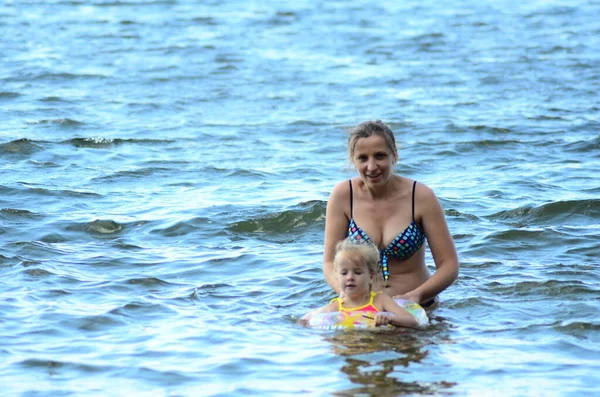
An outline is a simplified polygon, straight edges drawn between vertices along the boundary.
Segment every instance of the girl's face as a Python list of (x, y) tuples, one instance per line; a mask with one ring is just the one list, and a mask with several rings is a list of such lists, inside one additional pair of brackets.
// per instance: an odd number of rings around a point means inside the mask
[(370, 287), (373, 280), (373, 276), (369, 271), (367, 266), (362, 259), (344, 252), (339, 253), (339, 261), (336, 269), (339, 286), (341, 291), (351, 296), (357, 296), (371, 292), (370, 291)]
[(389, 146), (384, 137), (376, 134), (366, 138), (359, 138), (356, 142), (352, 160), (361, 178), (367, 186), (375, 186), (384, 183), (389, 180), (393, 172), (393, 166), (396, 160), (396, 154)]

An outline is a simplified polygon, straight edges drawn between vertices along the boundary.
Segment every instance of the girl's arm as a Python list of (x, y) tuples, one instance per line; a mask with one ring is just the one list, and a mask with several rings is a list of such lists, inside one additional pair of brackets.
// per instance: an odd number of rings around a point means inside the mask
[(398, 327), (420, 328), (420, 325), (417, 319), (406, 310), (395, 302), (393, 298), (381, 292), (380, 294), (376, 295), (374, 303), (375, 303), (376, 307), (381, 307), (381, 310), (393, 314), (388, 316), (384, 313), (377, 313), (375, 317), (376, 325), (382, 325), (391, 324)]
[(336, 184), (329, 198), (326, 211), (325, 232), (323, 260), (323, 271), (326, 281), (336, 293), (340, 293), (336, 280), (333, 263), (337, 244), (347, 236), (349, 219), (346, 210), (349, 210), (349, 183), (347, 181)]

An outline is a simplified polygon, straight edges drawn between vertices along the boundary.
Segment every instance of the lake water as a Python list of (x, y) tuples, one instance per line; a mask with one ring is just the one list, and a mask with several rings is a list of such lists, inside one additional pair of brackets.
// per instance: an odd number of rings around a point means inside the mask
[[(405, 1), (279, 1), (5, 0), (0, 7), (0, 335), (0, 382), (3, 396), (280, 396), (284, 395), (387, 396), (417, 395), (472, 396), (588, 396), (600, 391), (600, 41), (600, 1)], [(296, 318), (333, 297), (322, 276), (321, 261), (326, 200), (334, 183), (354, 175), (346, 154), (346, 130), (366, 119), (382, 119), (395, 130), (401, 156), (396, 172), (433, 187), (443, 206), (462, 262), (459, 280), (441, 296), (430, 327), (422, 332), (379, 333), (318, 331), (300, 326)]]

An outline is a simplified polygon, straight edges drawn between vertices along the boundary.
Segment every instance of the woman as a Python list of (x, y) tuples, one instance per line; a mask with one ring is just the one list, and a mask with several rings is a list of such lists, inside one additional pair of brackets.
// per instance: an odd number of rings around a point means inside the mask
[[(443, 210), (434, 192), (426, 186), (408, 178), (394, 174), (394, 165), (399, 158), (393, 133), (387, 125), (378, 120), (364, 122), (355, 127), (350, 134), (348, 145), (349, 156), (359, 175), (351, 180), (338, 183), (334, 188), (327, 203), (323, 267), (326, 280), (337, 293), (341, 292), (335, 278), (333, 263), (336, 245), (347, 237), (356, 242), (365, 241), (372, 242), (379, 248), (383, 277), (386, 285), (384, 291), (393, 298), (404, 298), (428, 307), (435, 303), (437, 295), (451, 285), (458, 276), (459, 265), (454, 243), (446, 222)], [(437, 270), (432, 276), (425, 265), (425, 239), (428, 243)]]

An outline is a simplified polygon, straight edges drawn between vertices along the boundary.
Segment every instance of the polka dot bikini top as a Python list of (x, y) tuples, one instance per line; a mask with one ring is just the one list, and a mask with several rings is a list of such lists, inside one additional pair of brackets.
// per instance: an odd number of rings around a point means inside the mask
[[(412, 195), (412, 221), (407, 228), (398, 235), (387, 247), (380, 251), (381, 263), (380, 263), (383, 279), (387, 281), (389, 277), (388, 257), (392, 257), (401, 260), (405, 260), (409, 258), (420, 249), (424, 242), (426, 237), (419, 227), (416, 223), (414, 217), (415, 187), (417, 182), (414, 180)], [(349, 179), (350, 189), (350, 219), (348, 231), (348, 238), (353, 241), (358, 243), (363, 242), (372, 242), (369, 236), (355, 224), (352, 213), (353, 203), (352, 183)]]

